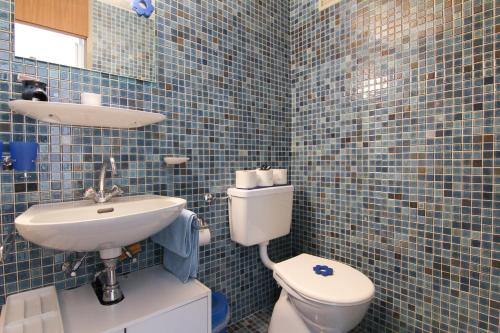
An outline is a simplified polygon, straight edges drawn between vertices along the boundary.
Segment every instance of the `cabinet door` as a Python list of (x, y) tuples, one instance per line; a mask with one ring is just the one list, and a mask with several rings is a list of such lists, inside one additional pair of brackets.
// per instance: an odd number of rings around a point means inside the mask
[(126, 329), (126, 333), (205, 333), (209, 332), (208, 327), (208, 302), (206, 297), (197, 301), (188, 304), (173, 310), (156, 316), (145, 321), (131, 326)]

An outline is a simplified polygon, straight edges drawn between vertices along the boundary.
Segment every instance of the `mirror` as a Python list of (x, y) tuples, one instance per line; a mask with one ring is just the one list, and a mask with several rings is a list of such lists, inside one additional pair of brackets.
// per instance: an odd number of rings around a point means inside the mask
[(156, 81), (156, 25), (154, 0), (73, 0), (69, 1), (53, 0), (15, 0), (15, 28), (14, 39), (15, 56), (52, 63), (81, 68), (148, 81)]

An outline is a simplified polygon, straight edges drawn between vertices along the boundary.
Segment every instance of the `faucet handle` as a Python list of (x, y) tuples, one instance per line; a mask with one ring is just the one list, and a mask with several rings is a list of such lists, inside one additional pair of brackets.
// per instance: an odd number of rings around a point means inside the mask
[(124, 191), (117, 185), (113, 185), (111, 189), (111, 193), (115, 195), (120, 196), (124, 194)]
[(105, 194), (104, 199), (102, 202), (106, 202), (110, 200), (110, 199), (114, 197), (121, 196), (125, 193), (124, 192), (119, 186), (115, 185), (113, 185), (109, 193)]
[(86, 190), (85, 189), (84, 195), (84, 199), (93, 199), (95, 198), (97, 194), (93, 187), (91, 187)]

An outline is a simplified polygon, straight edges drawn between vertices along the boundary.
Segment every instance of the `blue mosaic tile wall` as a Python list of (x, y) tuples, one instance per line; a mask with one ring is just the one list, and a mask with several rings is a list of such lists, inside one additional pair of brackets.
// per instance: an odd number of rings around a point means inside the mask
[[(289, 1), (184, 1), (164, 0), (156, 2), (158, 80), (154, 83), (14, 58), (13, 53), (13, 1), (0, 0), (0, 139), (4, 142), (15, 140), (37, 141), (40, 145), (38, 169), (25, 180), (19, 172), (0, 171), (0, 213), (2, 238), (14, 229), (14, 218), (35, 203), (64, 201), (80, 199), (85, 188), (96, 185), (101, 161), (111, 154), (119, 163), (119, 176), (107, 181), (108, 188), (113, 183), (123, 186), (129, 195), (147, 193), (178, 196), (187, 199), (188, 207), (209, 221), (213, 242), (201, 250), (200, 280), (213, 289), (225, 292), (230, 297), (232, 318), (237, 319), (271, 305), (275, 298), (277, 290), (271, 274), (260, 262), (257, 247), (245, 248), (230, 242), (226, 203), (222, 201), (209, 205), (202, 200), (207, 191), (220, 195), (233, 184), (235, 170), (255, 167), (267, 161), (277, 167), (288, 167), (290, 159), (289, 30)], [(48, 83), (51, 101), (79, 103), (81, 91), (102, 93), (104, 104), (162, 113), (168, 117), (164, 122), (138, 129), (124, 130), (53, 125), (11, 114), (6, 103), (11, 98), (20, 98), (20, 86), (16, 80), (19, 73), (35, 75)], [(70, 254), (41, 248), (18, 237), (15, 250), (0, 267), (0, 304), (4, 303), (6, 295), (42, 286), (55, 284), (59, 288), (69, 288), (87, 283), (100, 266), (96, 254), (91, 254), (75, 278), (64, 276), (59, 267)], [(122, 273), (161, 263), (162, 249), (145, 240), (137, 263), (126, 261), (119, 267)], [(187, 155), (192, 159), (186, 166), (166, 168), (161, 161), (164, 155)], [(289, 255), (291, 248), (289, 238), (272, 243), (271, 253), (276, 259)]]
[(421, 1), (345, 0), (321, 12), (317, 8), (317, 1), (291, 0), (291, 7), (292, 181), (296, 187), (292, 243), (294, 252), (308, 252), (342, 261), (360, 270), (371, 278), (376, 286), (376, 296), (361, 329), (372, 332), (498, 332), (500, 304), (500, 241), (499, 150), (498, 69), (500, 30), (500, 2), (491, 0), (455, 1)]
[(129, 2), (112, 4), (107, 0), (93, 0), (89, 2), (92, 26), (90, 34), (91, 48), (87, 53), (91, 58), (88, 62), (92, 70), (107, 73), (115, 74), (146, 81), (156, 81), (155, 50), (155, 44), (150, 42), (155, 40), (156, 15), (154, 14), (148, 18), (139, 15), (129, 6)]

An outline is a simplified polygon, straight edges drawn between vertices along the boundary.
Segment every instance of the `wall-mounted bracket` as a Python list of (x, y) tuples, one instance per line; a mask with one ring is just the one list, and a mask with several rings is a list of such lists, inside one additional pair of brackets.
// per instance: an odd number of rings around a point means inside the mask
[(16, 235), (17, 233), (15, 229), (13, 231), (8, 234), (7, 235), (4, 240), (3, 238), (0, 245), (0, 263), (5, 263), (5, 261), (8, 255), (14, 251), (15, 247), (15, 243)]
[(12, 170), (13, 168), (13, 161), (9, 156), (5, 156), (1, 159), (0, 163), (0, 167), (1, 165), (2, 170)]

